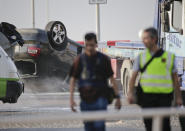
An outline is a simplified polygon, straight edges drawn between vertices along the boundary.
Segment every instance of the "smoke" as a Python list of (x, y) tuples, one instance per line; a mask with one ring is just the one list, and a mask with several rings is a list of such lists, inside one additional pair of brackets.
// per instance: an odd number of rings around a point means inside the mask
[(47, 77), (45, 78), (33, 78), (28, 80), (24, 80), (25, 86), (25, 92), (28, 93), (49, 93), (64, 92), (68, 92), (69, 90), (69, 86), (68, 82), (64, 79), (56, 77)]
[[(69, 85), (66, 78), (68, 78), (67, 76), (69, 75), (70, 69), (73, 62), (75, 56), (70, 53), (71, 52), (67, 52), (63, 54), (58, 53), (46, 54), (47, 55), (42, 54), (37, 60), (37, 73), (38, 77), (34, 78), (32, 78), (24, 79), (25, 87), (25, 92), (34, 93), (47, 93), (64, 92), (68, 92), (69, 90)], [(25, 63), (24, 66), (25, 68)]]

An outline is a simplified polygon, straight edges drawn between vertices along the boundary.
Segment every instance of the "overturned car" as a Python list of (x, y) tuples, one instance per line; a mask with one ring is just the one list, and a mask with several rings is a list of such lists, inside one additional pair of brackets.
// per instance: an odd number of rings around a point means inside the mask
[[(14, 25), (4, 22), (0, 23), (0, 31), (6, 38), (8, 42), (1, 43), (1, 45), (6, 52), (11, 58), (14, 62), (22, 80), (24, 81), (26, 87), (31, 87), (33, 93), (35, 86), (38, 93), (38, 87), (42, 88), (41, 92), (45, 91), (47, 92), (49, 91), (44, 89), (48, 88), (45, 86), (53, 87), (53, 85), (49, 85), (45, 83), (50, 83), (51, 78), (57, 78), (57, 80), (53, 80), (52, 83), (58, 81), (65, 79), (69, 72), (70, 66), (74, 57), (78, 54), (82, 52), (83, 45), (75, 42), (67, 37), (67, 32), (65, 27), (63, 23), (59, 21), (52, 21), (47, 24), (45, 29), (37, 29), (33, 28), (25, 29), (17, 29)], [(58, 86), (62, 85), (60, 82)], [(25, 88), (29, 90), (31, 88)], [(51, 92), (56, 91), (55, 89)], [(57, 92), (58, 88), (57, 86)]]
[(77, 54), (81, 53), (83, 46), (73, 41), (67, 37), (67, 32), (65, 27), (63, 23), (59, 21), (50, 21), (46, 26), (45, 30), (41, 29), (33, 29), (35, 28), (27, 29), (19, 29), (17, 30), (21, 35), (24, 41), (24, 45), (21, 47), (18, 45), (15, 46), (14, 53), (14, 60), (17, 67), (20, 73), (22, 78), (39, 77), (56, 76), (56, 77), (60, 76), (64, 77), (68, 74), (67, 69), (71, 66), (67, 65), (64, 66), (64, 62), (62, 62), (70, 57), (74, 57)]

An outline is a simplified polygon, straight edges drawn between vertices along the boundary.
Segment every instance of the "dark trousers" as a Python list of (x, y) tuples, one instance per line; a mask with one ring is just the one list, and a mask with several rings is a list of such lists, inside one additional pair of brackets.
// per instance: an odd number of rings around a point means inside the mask
[[(169, 94), (165, 95), (167, 94), (145, 94), (143, 95), (142, 104), (142, 108), (156, 108), (163, 107), (161, 108), (169, 107), (171, 106), (172, 96), (172, 94), (168, 95)], [(164, 119), (163, 117), (162, 123), (163, 121), (162, 126), (162, 131), (171, 131), (170, 123), (170, 119), (169, 117), (165, 117)], [(152, 131), (152, 118), (144, 118), (144, 122), (146, 130), (147, 131)]]
[[(185, 117), (181, 117), (179, 118), (182, 130), (183, 131), (185, 131)], [(182, 91), (183, 106), (184, 105), (185, 107), (185, 91)]]

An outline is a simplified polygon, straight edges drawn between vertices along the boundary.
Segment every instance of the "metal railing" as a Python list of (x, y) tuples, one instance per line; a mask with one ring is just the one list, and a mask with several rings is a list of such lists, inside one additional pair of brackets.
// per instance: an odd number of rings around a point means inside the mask
[(133, 118), (148, 118), (152, 117), (153, 119), (153, 131), (162, 131), (161, 126), (162, 128), (162, 118), (166, 117), (167, 116), (178, 115), (185, 116), (185, 109), (177, 108), (158, 108), (144, 109), (132, 111), (133, 110), (125, 111), (117, 111), (111, 112), (107, 111), (93, 112), (79, 112), (75, 113), (69, 112), (64, 112), (59, 109), (57, 110), (52, 110), (52, 108), (49, 110), (44, 110), (41, 108), (35, 108), (30, 109), (26, 109), (18, 110), (20, 109), (8, 111), (5, 111), (13, 114), (9, 115), (4, 115), (1, 110), (0, 113), (0, 118), (1, 116), (0, 122), (1, 124), (9, 122), (26, 122), (26, 123), (42, 121), (46, 120), (52, 122), (52, 121), (71, 120), (93, 121), (98, 120), (109, 120), (114, 119)]

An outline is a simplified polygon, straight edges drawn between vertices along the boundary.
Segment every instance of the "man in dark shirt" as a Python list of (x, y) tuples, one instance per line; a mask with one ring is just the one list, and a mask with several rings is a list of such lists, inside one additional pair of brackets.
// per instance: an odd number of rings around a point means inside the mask
[[(113, 71), (112, 71), (110, 59), (105, 55), (97, 51), (96, 52), (97, 42), (96, 35), (93, 33), (87, 33), (85, 36), (85, 52), (76, 58), (72, 67), (71, 70), (70, 77), (71, 75), (70, 86), (70, 102), (71, 110), (75, 112), (76, 111), (74, 107), (76, 106), (73, 95), (74, 94), (75, 84), (76, 80), (78, 80), (78, 88), (80, 93), (81, 99), (80, 107), (81, 111), (92, 111), (105, 110), (107, 109), (108, 101), (105, 95), (106, 90), (108, 87), (108, 80), (110, 79), (111, 82), (113, 86), (114, 91), (116, 95), (116, 100), (115, 107), (118, 109), (122, 108), (121, 107), (121, 103), (119, 95), (118, 87), (117, 86), (114, 78), (113, 77)], [(98, 121), (94, 122), (84, 122), (86, 131), (105, 131), (105, 122), (103, 121)]]

